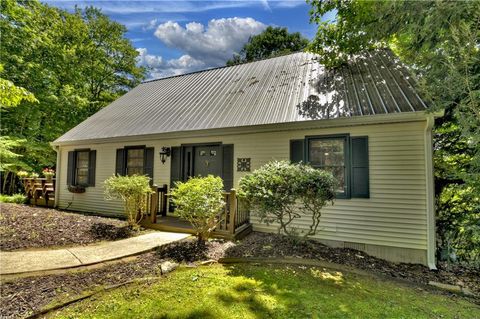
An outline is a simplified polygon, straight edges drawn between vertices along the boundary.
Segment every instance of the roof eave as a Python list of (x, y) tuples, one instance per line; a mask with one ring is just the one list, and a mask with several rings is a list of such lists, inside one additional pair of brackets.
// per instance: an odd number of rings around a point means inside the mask
[(150, 140), (167, 139), (187, 137), (193, 134), (197, 137), (203, 137), (219, 135), (247, 134), (279, 131), (320, 128), (331, 128), (335, 127), (364, 125), (420, 121), (424, 120), (429, 117), (439, 118), (444, 115), (444, 111), (435, 112), (423, 111), (417, 112), (406, 112), (390, 114), (384, 114), (363, 116), (345, 117), (332, 119), (312, 120), (294, 122), (278, 123), (232, 127), (216, 128), (196, 130), (191, 130), (157, 133), (142, 135), (120, 136), (79, 140), (71, 140), (63, 141), (58, 139), (51, 143), (52, 146), (60, 146), (84, 144), (99, 144), (111, 142), (128, 142), (142, 140)]

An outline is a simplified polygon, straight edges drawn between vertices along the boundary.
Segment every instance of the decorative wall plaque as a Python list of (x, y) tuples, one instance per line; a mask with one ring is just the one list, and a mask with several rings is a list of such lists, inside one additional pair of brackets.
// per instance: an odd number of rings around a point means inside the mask
[(237, 158), (237, 171), (242, 172), (247, 172), (251, 171), (251, 158)]

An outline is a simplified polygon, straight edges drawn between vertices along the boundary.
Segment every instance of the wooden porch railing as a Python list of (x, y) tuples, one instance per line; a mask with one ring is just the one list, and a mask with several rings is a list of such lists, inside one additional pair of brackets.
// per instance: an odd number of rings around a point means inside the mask
[(56, 182), (55, 178), (48, 179), (46, 178), (26, 178), (22, 179), (25, 190), (25, 195), (29, 200), (31, 204), (38, 206), (44, 206), (49, 207), (49, 202), (53, 208), (55, 193), (55, 188)]
[[(219, 216), (220, 223), (215, 230), (214, 233), (226, 235), (234, 235), (238, 232), (249, 226), (249, 212), (238, 198), (235, 189), (231, 189), (231, 192), (224, 192), (224, 200), (226, 204), (220, 213)], [(152, 187), (153, 192), (147, 200), (147, 209), (149, 221), (153, 224), (157, 222), (157, 215), (166, 216), (169, 207), (168, 202), (168, 186), (165, 184), (160, 187), (156, 186)]]

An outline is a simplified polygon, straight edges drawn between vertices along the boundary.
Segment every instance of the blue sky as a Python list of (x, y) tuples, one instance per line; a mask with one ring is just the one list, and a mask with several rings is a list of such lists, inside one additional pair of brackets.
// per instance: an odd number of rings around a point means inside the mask
[(262, 0), (196, 1), (69, 1), (49, 0), (45, 3), (72, 11), (76, 5), (80, 7), (94, 6), (99, 8), (112, 19), (125, 25), (128, 29), (127, 36), (140, 54), (137, 62), (149, 69), (148, 78), (157, 78), (185, 73), (224, 65), (226, 60), (232, 56), (234, 52), (238, 52), (251, 35), (258, 34), (268, 26), (285, 26), (292, 32), (299, 32), (310, 40), (315, 34), (316, 26), (309, 23), (309, 6), (302, 0)]

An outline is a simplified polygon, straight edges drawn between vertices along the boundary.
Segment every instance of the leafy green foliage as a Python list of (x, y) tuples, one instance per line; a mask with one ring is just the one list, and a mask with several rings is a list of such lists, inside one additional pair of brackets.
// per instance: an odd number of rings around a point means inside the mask
[(8, 136), (0, 136), (0, 171), (7, 171), (16, 172), (21, 169), (27, 170), (30, 169), (29, 165), (22, 160), (22, 155), (15, 152), (15, 151), (23, 146), (27, 141), (24, 139), (12, 138)]
[(21, 194), (8, 195), (4, 195), (0, 194), (0, 202), (4, 203), (8, 203), (25, 204), (27, 200), (27, 198), (25, 195)]
[(202, 242), (209, 238), (210, 234), (221, 221), (224, 216), (220, 214), (225, 204), (223, 197), (223, 190), (224, 186), (221, 178), (210, 175), (206, 177), (194, 177), (185, 182), (176, 182), (175, 186), (171, 191), (171, 198), (175, 207), (174, 214), (180, 218), (188, 221), (194, 228), (200, 242)]
[[(5, 108), (14, 107), (18, 105), (23, 101), (25, 101), (33, 103), (38, 101), (33, 94), (22, 87), (15, 86), (14, 83), (8, 80), (0, 78), (0, 108)], [(0, 64), (0, 74), (3, 70), (3, 65)]]
[(229, 66), (263, 59), (282, 55), (302, 50), (307, 46), (308, 40), (302, 36), (299, 32), (289, 33), (287, 28), (269, 26), (260, 34), (250, 37), (248, 42), (244, 46), (239, 54), (234, 55), (231, 60), (228, 60), (226, 64)]
[(468, 261), (473, 266), (480, 267), (480, 194), (476, 193), (473, 188), (467, 185), (449, 184), (442, 191), (438, 198), (437, 227), (442, 230), (441, 237), (441, 242), (442, 246), (455, 253), (456, 257), (461, 261)]
[(113, 176), (104, 181), (105, 197), (107, 200), (120, 199), (124, 202), (124, 211), (130, 226), (135, 229), (139, 227), (139, 223), (142, 219), (146, 211), (147, 200), (147, 196), (153, 192), (149, 184), (150, 178), (142, 175), (134, 175), (130, 176)]
[[(376, 47), (389, 47), (409, 69), (416, 79), (420, 93), (430, 103), (430, 110), (445, 110), (446, 116), (437, 123), (435, 130), (435, 156), (437, 201), (439, 220), (438, 234), (444, 244), (447, 239), (455, 247), (459, 249), (460, 256), (472, 256), (463, 249), (472, 246), (468, 243), (469, 237), (461, 236), (463, 224), (469, 219), (468, 225), (474, 224), (477, 217), (473, 206), (463, 206), (455, 199), (470, 197), (465, 194), (480, 194), (480, 27), (480, 1), (416, 1), (314, 0), (307, 0), (311, 5), (311, 22), (318, 23), (318, 33), (307, 49), (320, 54), (322, 62), (331, 68), (335, 68), (345, 62), (348, 56)], [(322, 15), (333, 10), (337, 11), (335, 21), (321, 22)], [(480, 231), (478, 227), (469, 228), (471, 232), (472, 244)], [(456, 229), (443, 228), (447, 225), (455, 225)], [(462, 214), (458, 214), (458, 209), (462, 209)]]
[[(302, 235), (306, 237), (315, 235), (321, 218), (321, 209), (329, 202), (333, 202), (335, 195), (335, 188), (336, 182), (331, 173), (313, 168), (307, 165), (290, 163), (285, 161), (275, 161), (266, 164), (259, 169), (243, 177), (240, 182), (239, 196), (245, 199), (252, 209), (252, 213), (257, 214), (265, 224), (278, 223), (278, 231), (290, 235)], [(290, 224), (297, 218), (311, 219), (308, 231), (297, 230)]]
[[(136, 85), (143, 78), (144, 70), (135, 65), (138, 53), (125, 36), (126, 28), (110, 19), (95, 8), (78, 9), (73, 13), (43, 4), (36, 0), (26, 1), (5, 0), (0, 2), (0, 10), (2, 14), (0, 21), (0, 32), (2, 36), (2, 44), (0, 48), (1, 80), (0, 85), (10, 88), (10, 92), (6, 93), (2, 89), (1, 98), (2, 135), (28, 141), (13, 152), (23, 155), (22, 160), (33, 169), (39, 171), (44, 167), (54, 167), (56, 155), (49, 143)], [(5, 106), (19, 104), (13, 108)], [(13, 90), (12, 83), (17, 87)]]
[(473, 163), (472, 159), (475, 153), (475, 149), (462, 134), (458, 124), (452, 117), (451, 113), (447, 113), (440, 123), (438, 123), (435, 133), (434, 155), (437, 205), (436, 209), (437, 217), (437, 235), (439, 246), (448, 252), (440, 257), (450, 259), (454, 255), (459, 262), (468, 262), (474, 266), (480, 266), (480, 194), (471, 182), (465, 182), (465, 177), (471, 170)]

